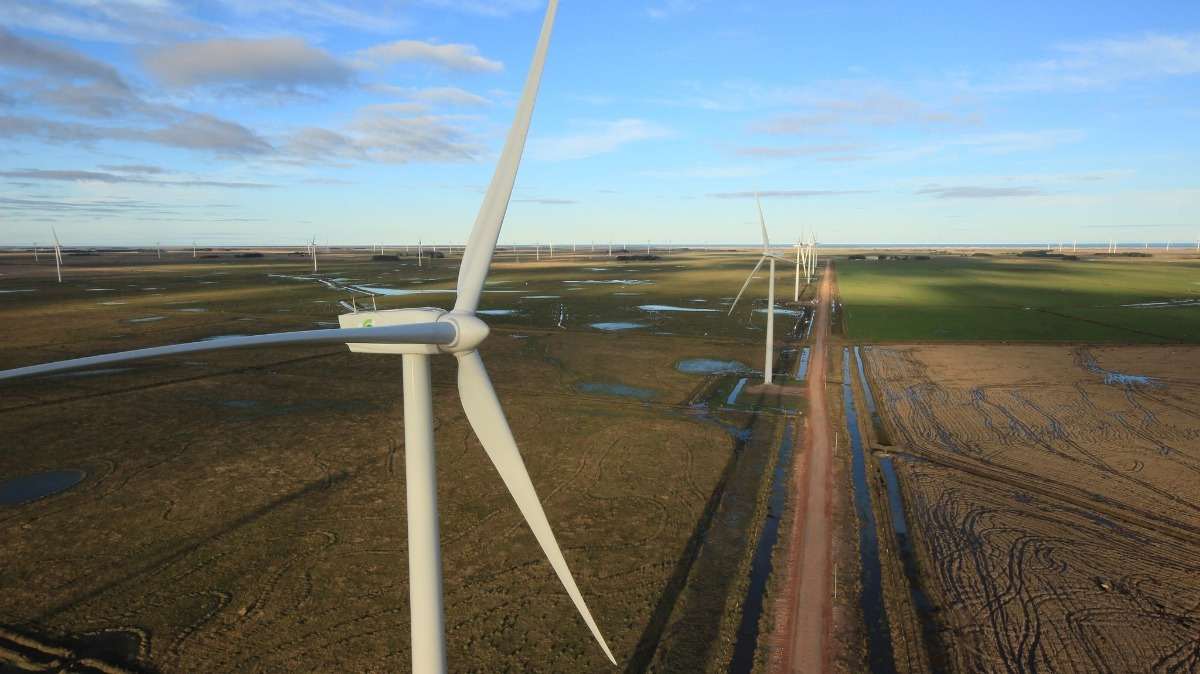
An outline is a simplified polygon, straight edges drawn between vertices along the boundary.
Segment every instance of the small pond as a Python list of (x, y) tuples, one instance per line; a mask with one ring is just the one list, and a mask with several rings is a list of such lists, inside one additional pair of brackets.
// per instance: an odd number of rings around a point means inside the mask
[(583, 393), (595, 393), (620, 397), (625, 397), (645, 401), (653, 400), (658, 395), (652, 391), (622, 384), (602, 382), (581, 382), (574, 385), (574, 390)]
[(601, 322), (590, 324), (591, 327), (605, 331), (615, 331), (646, 327), (642, 324), (629, 322)]
[(750, 367), (736, 360), (724, 361), (714, 359), (696, 358), (683, 358), (676, 365), (676, 369), (681, 372), (699, 374), (706, 374), (726, 372), (748, 372), (752, 371)]
[(8, 479), (0, 482), (0, 506), (21, 504), (67, 490), (87, 478), (90, 473), (80, 469), (68, 469), (64, 470), (55, 470)]

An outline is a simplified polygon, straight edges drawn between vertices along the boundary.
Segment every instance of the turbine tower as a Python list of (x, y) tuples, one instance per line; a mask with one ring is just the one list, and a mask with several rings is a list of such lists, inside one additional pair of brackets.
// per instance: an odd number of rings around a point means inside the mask
[(736, 297), (727, 315), (731, 315), (734, 308), (751, 281), (760, 268), (763, 262), (769, 260), (769, 284), (764, 373), (764, 384), (771, 384), (773, 380), (773, 342), (775, 295), (774, 283), (775, 279), (775, 259), (782, 259), (771, 251), (763, 214), (756, 190), (754, 194), (758, 210), (763, 241), (763, 252), (759, 260)]
[(446, 664), (430, 362), (432, 355), (452, 354), (458, 362), (458, 391), (465, 415), (586, 625), (612, 663), (617, 664), (590, 613), (562, 555), (477, 348), (489, 335), (489, 327), (475, 315), (511, 194), (531, 118), (555, 16), (557, 0), (550, 0), (526, 83), (508, 136), (463, 254), (454, 309), (423, 308), (361, 311), (339, 316), (340, 329), (269, 334), (149, 348), (0, 371), (0, 380), (44, 374), (132, 360), (231, 348), (301, 344), (346, 344), (352, 352), (401, 354), (403, 361), (403, 401), (405, 437), (412, 651), (412, 672), (446, 672)]

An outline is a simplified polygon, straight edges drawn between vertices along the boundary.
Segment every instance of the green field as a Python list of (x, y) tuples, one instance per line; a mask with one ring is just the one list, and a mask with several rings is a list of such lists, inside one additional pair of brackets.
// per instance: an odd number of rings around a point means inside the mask
[(1043, 342), (1190, 343), (1200, 342), (1200, 259), (1195, 255), (1147, 258), (1083, 258), (1076, 261), (1019, 257), (1010, 253), (984, 257), (936, 254), (925, 260), (848, 260), (844, 255), (836, 258), (837, 278), (848, 336), (857, 341), (1014, 341)]

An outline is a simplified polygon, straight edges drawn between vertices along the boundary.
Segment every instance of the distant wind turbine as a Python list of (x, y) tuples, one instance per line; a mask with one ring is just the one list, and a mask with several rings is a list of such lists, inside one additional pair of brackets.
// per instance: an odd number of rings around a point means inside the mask
[(61, 246), (56, 234), (56, 232), (52, 226), (52, 234), (54, 242), (55, 252), (56, 267), (58, 282), (62, 283), (62, 274), (61, 270), (62, 262)]
[(763, 252), (758, 262), (746, 280), (730, 308), (728, 315), (731, 315), (733, 310), (764, 261), (769, 261), (769, 287), (767, 313), (766, 340), (764, 374), (764, 384), (771, 384), (773, 380), (773, 340), (775, 299), (775, 260), (779, 257), (770, 250), (770, 245), (764, 218), (758, 196), (755, 189), (755, 197), (758, 210), (763, 241)]
[[(34, 241), (32, 241), (33, 246), (35, 255), (35, 262), (39, 262), (38, 251), (38, 242)], [(1198, 242), (1200, 242), (1200, 237), (1198, 237)]]
[(411, 651), (411, 672), (446, 672), (445, 636), (437, 496), (430, 357), (439, 354), (454, 354), (458, 364), (458, 392), (466, 417), (575, 606), (607, 657), (616, 664), (571, 574), (548, 521), (477, 348), (489, 335), (489, 328), (476, 313), (510, 197), (527, 134), (558, 1), (550, 0), (531, 68), (513, 122), (466, 247), (460, 269), (453, 310), (427, 308), (353, 312), (339, 317), (340, 328), (238, 337), (136, 350), (1, 371), (0, 379), (32, 376), (138, 359), (243, 347), (275, 347), (287, 344), (346, 344), (352, 352), (400, 354), (402, 358), (405, 463), (407, 496)]

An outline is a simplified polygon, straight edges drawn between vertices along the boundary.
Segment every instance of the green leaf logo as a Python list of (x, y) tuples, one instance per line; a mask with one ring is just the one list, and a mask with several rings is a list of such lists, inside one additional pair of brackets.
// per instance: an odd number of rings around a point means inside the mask
[(373, 318), (368, 318), (363, 320), (361, 326), (365, 328), (374, 327), (374, 323)]

